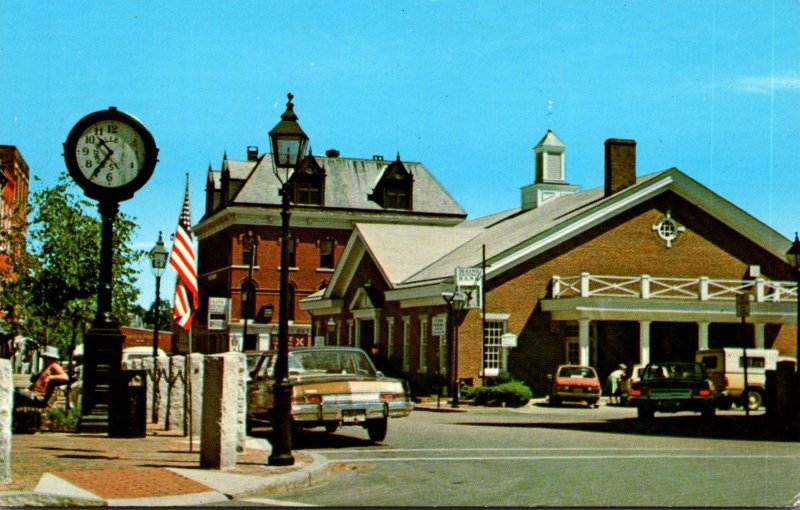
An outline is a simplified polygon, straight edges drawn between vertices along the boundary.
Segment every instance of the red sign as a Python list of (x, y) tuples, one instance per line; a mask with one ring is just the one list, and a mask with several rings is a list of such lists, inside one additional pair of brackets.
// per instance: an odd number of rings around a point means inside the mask
[[(311, 345), (309, 336), (304, 334), (288, 334), (288, 348), (305, 347), (310, 347)], [(278, 335), (271, 335), (271, 349), (278, 349)]]

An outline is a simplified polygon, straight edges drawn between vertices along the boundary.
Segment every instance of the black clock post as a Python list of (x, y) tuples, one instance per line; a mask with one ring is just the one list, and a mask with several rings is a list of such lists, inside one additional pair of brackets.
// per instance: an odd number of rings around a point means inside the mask
[(121, 371), (121, 355), (124, 336), (112, 315), (112, 292), (113, 226), (119, 207), (119, 202), (101, 201), (98, 206), (102, 221), (102, 235), (100, 251), (100, 262), (97, 295), (97, 311), (91, 327), (84, 337), (84, 365), (81, 416), (78, 429), (81, 432), (106, 432), (115, 436), (113, 428), (109, 428), (109, 422), (114, 420), (109, 411), (114, 383), (118, 378)]
[(96, 314), (90, 329), (84, 337), (84, 362), (81, 416), (78, 428), (80, 432), (107, 432), (111, 436), (120, 435), (120, 428), (126, 426), (120, 407), (111, 404), (120, 400), (121, 395), (113, 395), (121, 381), (121, 356), (124, 337), (112, 314), (113, 262), (113, 228), (120, 202), (128, 199), (148, 181), (154, 170), (158, 152), (153, 137), (140, 121), (132, 116), (111, 107), (90, 114), (77, 122), (70, 132), (64, 144), (65, 163), (71, 176), (89, 198), (97, 200), (102, 223)]

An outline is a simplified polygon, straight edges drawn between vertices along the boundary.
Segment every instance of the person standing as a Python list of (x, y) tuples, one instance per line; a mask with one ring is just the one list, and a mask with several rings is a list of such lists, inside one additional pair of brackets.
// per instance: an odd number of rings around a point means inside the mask
[(626, 364), (619, 364), (618, 368), (610, 373), (607, 379), (607, 389), (609, 397), (608, 404), (619, 404), (621, 395), (621, 383), (625, 376), (627, 368)]

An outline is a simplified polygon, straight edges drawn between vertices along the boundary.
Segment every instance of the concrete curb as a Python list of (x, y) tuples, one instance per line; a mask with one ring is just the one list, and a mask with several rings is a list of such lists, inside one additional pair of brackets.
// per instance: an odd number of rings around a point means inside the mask
[(458, 408), (454, 408), (447, 406), (442, 406), (438, 407), (434, 405), (423, 405), (415, 404), (414, 411), (444, 412), (452, 412), (459, 413), (468, 412), (468, 409), (460, 407)]
[(311, 463), (298, 470), (274, 475), (246, 475), (227, 473), (223, 471), (206, 471), (182, 468), (168, 468), (170, 471), (212, 488), (230, 499), (238, 499), (258, 494), (272, 494), (310, 487), (327, 479), (328, 465), (328, 459), (316, 453), (306, 452), (312, 459)]
[(280, 493), (310, 487), (327, 480), (329, 462), (324, 456), (310, 452), (305, 452), (312, 460), (309, 464), (293, 471), (277, 474), (271, 474), (265, 469), (264, 475), (245, 475), (216, 470), (202, 470), (187, 468), (164, 468), (177, 474), (207, 486), (212, 490), (206, 492), (152, 497), (117, 499), (103, 499), (50, 473), (44, 473), (33, 492), (0, 492), (0, 506), (116, 506), (135, 507), (158, 506), (194, 506), (244, 498), (250, 496)]

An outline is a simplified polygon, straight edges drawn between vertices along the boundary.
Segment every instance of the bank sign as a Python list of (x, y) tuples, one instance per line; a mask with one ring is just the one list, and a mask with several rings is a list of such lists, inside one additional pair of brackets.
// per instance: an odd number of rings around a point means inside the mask
[(462, 292), (468, 295), (469, 299), (465, 307), (467, 308), (478, 309), (482, 308), (483, 296), (483, 272), (482, 268), (468, 267), (456, 267), (455, 272), (455, 284), (457, 291)]

